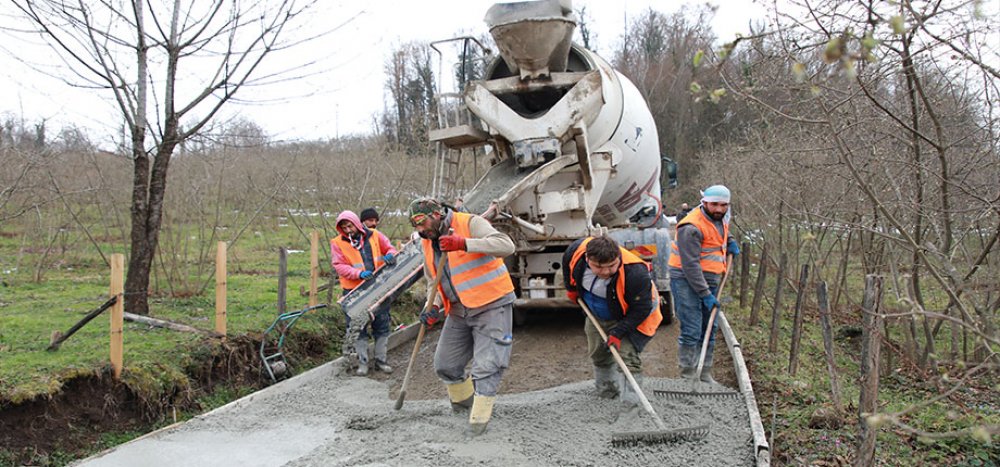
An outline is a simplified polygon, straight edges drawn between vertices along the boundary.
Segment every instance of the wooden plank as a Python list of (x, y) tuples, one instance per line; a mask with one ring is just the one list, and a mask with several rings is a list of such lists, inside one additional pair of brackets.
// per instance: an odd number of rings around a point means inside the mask
[(216, 281), (215, 320), (215, 332), (223, 336), (227, 334), (227, 243), (223, 241), (218, 242), (216, 260), (216, 271), (215, 275)]
[(128, 321), (139, 323), (161, 328), (169, 329), (182, 332), (196, 333), (216, 337), (221, 337), (213, 331), (209, 331), (182, 324), (145, 316), (125, 312), (123, 318)]
[(740, 308), (745, 308), (747, 299), (751, 261), (750, 260), (750, 246), (749, 242), (743, 241), (741, 248), (742, 252), (740, 276), (740, 287), (739, 304)]
[(118, 298), (111, 307), (110, 324), (110, 356), (114, 378), (119, 380), (123, 367), (123, 329), (124, 307), (123, 293), (124, 275), (124, 254), (117, 253), (111, 255), (111, 275), (109, 296)]

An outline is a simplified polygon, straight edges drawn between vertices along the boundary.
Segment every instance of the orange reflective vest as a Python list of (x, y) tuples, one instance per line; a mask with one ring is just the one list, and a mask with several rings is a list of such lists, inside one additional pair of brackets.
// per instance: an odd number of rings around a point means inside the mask
[[(350, 263), (351, 266), (357, 269), (365, 270), (363, 258), (360, 250), (352, 246), (349, 241), (344, 240), (342, 235), (339, 235), (330, 240), (331, 246), (336, 246)], [(374, 266), (376, 270), (384, 265), (383, 256), (380, 248), (379, 233), (376, 229), (369, 229), (371, 234), (368, 240), (371, 246)], [(350, 279), (340, 275), (339, 279), (342, 289), (346, 290), (350, 290), (355, 288), (364, 281), (360, 279)]]
[[(507, 269), (502, 259), (489, 255), (464, 251), (449, 251), (448, 256), (448, 264), (453, 288), (457, 293), (460, 301), (466, 308), (478, 308), (489, 304), (514, 291), (514, 287)], [(466, 238), (471, 238), (470, 223), (473, 216), (467, 213), (452, 212), (451, 227), (453, 234)], [(439, 273), (435, 268), (433, 247), (430, 240), (422, 239), (426, 268), (435, 278)], [(446, 315), (450, 312), (451, 304), (440, 283), (437, 289), (444, 302)]]
[[(677, 227), (687, 224), (691, 224), (698, 228), (702, 235), (700, 263), (702, 271), (709, 273), (720, 274), (726, 273), (726, 248), (729, 235), (729, 224), (724, 222), (724, 233), (720, 235), (715, 225), (703, 212), (701, 208), (696, 208), (678, 222)], [(668, 262), (668, 266), (680, 269), (682, 265), (678, 247), (675, 242), (671, 246), (671, 255)]]
[[(616, 292), (623, 314), (628, 314), (628, 304), (625, 299), (625, 276), (624, 267), (628, 264), (642, 264), (646, 266), (647, 270), (651, 272), (651, 266), (640, 258), (624, 248), (619, 247), (622, 256), (622, 260), (617, 273)], [(650, 281), (651, 289), (651, 298), (653, 305), (653, 309), (647, 318), (641, 322), (637, 329), (641, 333), (650, 337), (654, 335), (663, 318), (661, 313), (659, 295), (654, 282)], [(570, 262), (570, 283), (572, 287), (577, 287), (574, 277), (574, 269), (585, 253), (587, 244), (593, 239), (589, 237), (583, 240), (573, 255)]]

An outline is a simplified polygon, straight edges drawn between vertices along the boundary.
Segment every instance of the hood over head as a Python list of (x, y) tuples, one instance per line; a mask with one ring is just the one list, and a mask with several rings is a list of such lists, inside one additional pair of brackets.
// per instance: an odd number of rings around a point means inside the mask
[(342, 221), (346, 220), (352, 223), (356, 228), (360, 232), (365, 232), (366, 230), (362, 224), (357, 214), (350, 210), (343, 210), (337, 217), (335, 224), (337, 232), (342, 236), (346, 236), (344, 232), (341, 230), (340, 225)]

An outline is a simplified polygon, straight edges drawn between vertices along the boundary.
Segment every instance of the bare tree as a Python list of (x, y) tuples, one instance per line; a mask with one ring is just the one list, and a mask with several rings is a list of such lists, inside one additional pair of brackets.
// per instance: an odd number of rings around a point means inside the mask
[(201, 130), (242, 88), (276, 82), (290, 70), (265, 70), (262, 65), (266, 58), (309, 40), (294, 34), (295, 28), (311, 15), (304, 14), (316, 5), (316, 1), (234, 2), (215, 0), (208, 2), (179, 2), (109, 1), (11, 0), (35, 30), (69, 66), (74, 77), (62, 77), (68, 84), (96, 89), (112, 96), (126, 127), (129, 157), (133, 165), (131, 212), (131, 251), (125, 288), (125, 305), (131, 313), (148, 314), (147, 297), (151, 267), (159, 239), (168, 170), (176, 148)]

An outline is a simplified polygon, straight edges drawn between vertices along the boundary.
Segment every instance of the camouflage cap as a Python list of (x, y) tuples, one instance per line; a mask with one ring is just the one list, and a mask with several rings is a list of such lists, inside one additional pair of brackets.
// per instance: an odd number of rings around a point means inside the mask
[(440, 202), (432, 198), (419, 198), (410, 203), (409, 207), (410, 223), (415, 226), (422, 224), (426, 219), (429, 216), (434, 212), (443, 213), (444, 209)]

